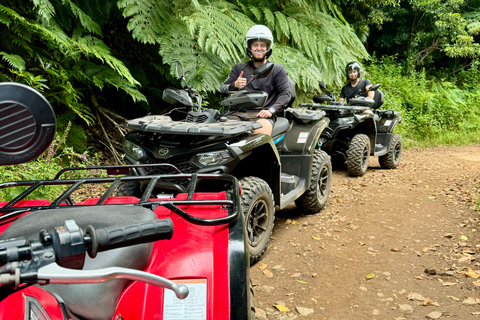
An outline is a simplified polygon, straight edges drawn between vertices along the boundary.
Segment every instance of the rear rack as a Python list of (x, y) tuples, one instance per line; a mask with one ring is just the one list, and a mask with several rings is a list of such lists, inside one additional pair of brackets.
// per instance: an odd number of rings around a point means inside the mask
[[(107, 170), (107, 174), (126, 174), (131, 167), (148, 166), (153, 165), (129, 165), (125, 166), (107, 166), (67, 168), (61, 170), (53, 180), (41, 180), (21, 181), (0, 183), (0, 190), (12, 187), (29, 187), (23, 192), (0, 208), (0, 225), (10, 222), (26, 212), (39, 210), (54, 209), (62, 209), (108, 205), (132, 205), (145, 207), (153, 211), (157, 206), (162, 206), (172, 211), (191, 223), (202, 225), (213, 225), (229, 224), (238, 218), (240, 210), (240, 200), (239, 195), (240, 187), (237, 179), (231, 175), (221, 174), (181, 174), (183, 173), (164, 175), (135, 176), (71, 179), (58, 179), (65, 172), (83, 170)], [(170, 199), (160, 199), (150, 198), (157, 182), (171, 179), (186, 179), (191, 180), (186, 190), (186, 200)], [(132, 182), (148, 182), (139, 201), (134, 203), (114, 204), (105, 203), (110, 197), (114, 197), (113, 193), (121, 183)], [(59, 185), (70, 186), (49, 205), (20, 206), (20, 202), (41, 186), (61, 186)], [(219, 180), (224, 181), (226, 200), (194, 200), (194, 194), (197, 190), (199, 180)], [(102, 194), (94, 204), (74, 204), (70, 196), (83, 185), (111, 183), (110, 187)], [(228, 210), (228, 215), (225, 217), (209, 219), (195, 217), (178, 207), (190, 205), (220, 205), (224, 209)], [(181, 172), (172, 165), (161, 164), (161, 166), (169, 166), (176, 171)]]

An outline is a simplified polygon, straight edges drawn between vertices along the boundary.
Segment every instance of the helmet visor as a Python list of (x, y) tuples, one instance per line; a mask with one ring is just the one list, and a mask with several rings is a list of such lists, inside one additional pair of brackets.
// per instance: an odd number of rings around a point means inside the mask
[(260, 54), (266, 54), (272, 47), (272, 41), (268, 39), (262, 38), (251, 38), (247, 40), (247, 46), (249, 50), (253, 53)]

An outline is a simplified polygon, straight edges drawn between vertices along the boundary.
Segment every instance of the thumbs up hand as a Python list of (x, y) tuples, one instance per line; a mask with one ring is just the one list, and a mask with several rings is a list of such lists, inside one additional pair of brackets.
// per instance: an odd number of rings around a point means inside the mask
[(245, 78), (243, 78), (243, 72), (242, 70), (239, 76), (235, 82), (235, 88), (239, 89), (245, 86), (247, 82), (247, 79)]

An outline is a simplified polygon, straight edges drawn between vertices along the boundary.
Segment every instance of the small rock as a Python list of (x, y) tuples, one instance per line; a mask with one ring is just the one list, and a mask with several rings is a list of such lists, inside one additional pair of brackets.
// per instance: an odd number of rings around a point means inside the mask
[(380, 311), (376, 309), (373, 309), (372, 314), (377, 316), (380, 315)]
[(455, 274), (455, 272), (450, 270), (451, 271), (446, 271), (445, 274), (449, 276), (454, 276)]
[(400, 304), (399, 306), (400, 310), (405, 312), (406, 313), (413, 313), (413, 307), (411, 305), (407, 304)]
[(266, 311), (257, 307), (256, 309), (255, 307), (255, 319), (260, 320), (265, 320), (269, 319), (267, 317)]
[(448, 233), (443, 236), (446, 238), (454, 238), (452, 237), (456, 234), (452, 233)]
[(362, 286), (358, 288), (362, 291), (367, 291), (369, 290), (365, 287)]
[(269, 286), (259, 286), (258, 289), (260, 291), (262, 291), (266, 293), (270, 293), (274, 291), (275, 289), (275, 287)]
[(265, 311), (267, 315), (271, 315), (277, 312), (276, 310), (270, 307), (267, 307), (265, 310)]
[(410, 293), (408, 296), (409, 301), (410, 300), (414, 300), (423, 301), (426, 299), (419, 293)]
[(437, 273), (436, 269), (432, 268), (427, 268), (423, 271), (427, 274), (430, 275), (435, 275)]
[(277, 266), (272, 267), (272, 270), (277, 271), (285, 271), (285, 268), (280, 265), (275, 265)]
[(474, 305), (478, 304), (478, 303), (475, 298), (471, 297), (468, 297), (466, 300), (462, 301), (462, 304), (467, 305)]
[(426, 316), (427, 319), (440, 319), (438, 318), (442, 317), (443, 313), (439, 311), (434, 311), (432, 312), (427, 315)]
[(398, 247), (394, 248), (389, 249), (393, 252), (401, 252), (402, 250), (402, 248), (396, 248)]
[(296, 310), (301, 316), (309, 316), (314, 314), (314, 309), (308, 308), (298, 307), (297, 305)]

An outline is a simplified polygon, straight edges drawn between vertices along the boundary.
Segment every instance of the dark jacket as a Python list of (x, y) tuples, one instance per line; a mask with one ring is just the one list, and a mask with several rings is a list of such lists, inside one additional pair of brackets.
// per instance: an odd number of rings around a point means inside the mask
[(370, 80), (366, 79), (359, 79), (359, 80), (358, 84), (354, 87), (351, 86), (351, 83), (349, 83), (344, 86), (343, 87), (341, 91), (340, 98), (343, 98), (348, 100), (349, 99), (358, 97), (361, 94), (366, 92), (366, 87), (370, 85), (372, 85), (371, 84)]
[[(263, 91), (267, 93), (268, 97), (265, 105), (258, 110), (264, 109), (266, 110), (272, 107), (276, 111), (272, 114), (276, 114), (282, 111), (290, 101), (291, 97), (291, 89), (288, 75), (284, 67), (279, 64), (274, 64), (274, 66), (265, 78), (255, 80), (248, 84), (243, 90), (251, 91)], [(236, 64), (231, 71), (228, 78), (224, 82), (221, 87), (221, 92), (226, 93), (230, 91), (239, 91), (235, 88), (234, 83), (238, 78), (242, 70), (243, 72), (243, 77), (247, 79), (247, 83), (253, 75), (255, 68), (252, 62), (247, 62)]]

